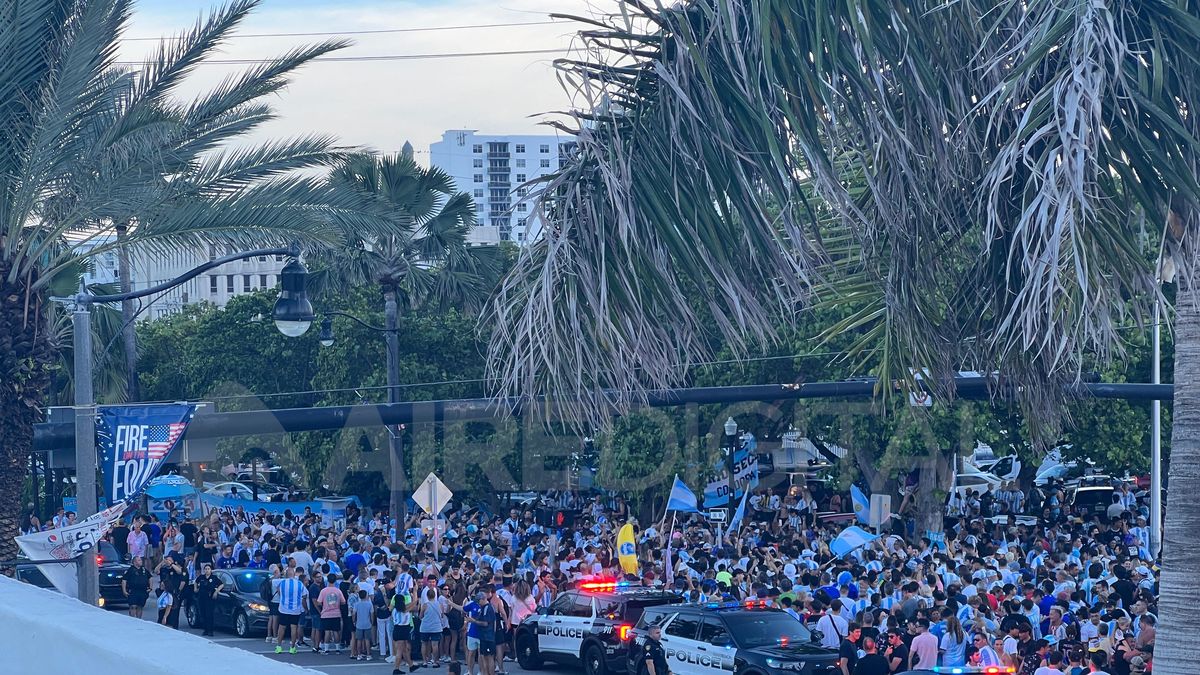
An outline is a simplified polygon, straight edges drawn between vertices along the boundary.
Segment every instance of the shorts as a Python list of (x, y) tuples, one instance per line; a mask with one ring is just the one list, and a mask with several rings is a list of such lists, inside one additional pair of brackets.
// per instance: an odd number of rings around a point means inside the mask
[(321, 629), (324, 631), (337, 632), (341, 631), (341, 617), (329, 617), (331, 618), (321, 617)]
[(392, 633), (392, 641), (409, 641), (411, 638), (412, 626), (393, 626)]
[(279, 616), (280, 614), (279, 607), (279, 603), (271, 602), (269, 605), (269, 612), (271, 616)]
[(440, 640), (442, 636), (441, 632), (432, 633), (420, 632), (420, 640), (423, 642), (436, 642)]
[(479, 638), (467, 636), (466, 641), (466, 647), (468, 651), (475, 651), (479, 649), (480, 643)]
[(355, 628), (354, 635), (355, 639), (360, 640), (367, 640), (371, 639), (372, 629), (367, 629)]
[(479, 656), (493, 656), (496, 652), (496, 643), (492, 641), (481, 641), (479, 645)]
[(442, 636), (445, 637), (450, 637), (452, 633), (452, 631), (450, 627), (445, 627), (442, 632)]
[(300, 616), (299, 614), (290, 614), (281, 612), (278, 617), (278, 626), (294, 626), (299, 624)]
[(148, 595), (140, 594), (130, 594), (128, 597), (128, 602), (130, 607), (143, 607), (148, 599)]

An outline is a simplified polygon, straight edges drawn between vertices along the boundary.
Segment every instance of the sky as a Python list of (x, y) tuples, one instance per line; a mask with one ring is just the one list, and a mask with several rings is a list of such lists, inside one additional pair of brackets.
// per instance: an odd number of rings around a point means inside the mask
[[(272, 103), (281, 117), (257, 131), (256, 138), (276, 138), (317, 133), (337, 136), (342, 144), (389, 152), (398, 151), (406, 140), (411, 141), (420, 160), (427, 164), (428, 148), (446, 129), (476, 129), (486, 133), (554, 133), (549, 128), (537, 126), (546, 113), (570, 108), (570, 98), (559, 83), (551, 63), (557, 53), (395, 61), (310, 63), (297, 72), (291, 85)], [(550, 12), (583, 15), (614, 9), (616, 0), (264, 0), (234, 35), (380, 30), (546, 21)], [(459, 53), (546, 49), (562, 49), (565, 56), (579, 24), (561, 24), (349, 36), (355, 44), (334, 56)], [(154, 38), (173, 35), (191, 26), (214, 5), (208, 0), (139, 0), (126, 38)], [(224, 45), (218, 58), (251, 59), (273, 57), (297, 46), (319, 42), (325, 37), (236, 38)], [(207, 89), (249, 65), (213, 65), (199, 67), (179, 93), (182, 97)], [(120, 59), (139, 61), (158, 47), (156, 41), (129, 39), (122, 43)]]

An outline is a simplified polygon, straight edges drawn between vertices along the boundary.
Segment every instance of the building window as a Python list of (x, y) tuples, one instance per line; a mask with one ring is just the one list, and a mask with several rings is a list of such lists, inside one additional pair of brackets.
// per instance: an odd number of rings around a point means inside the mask
[(481, 174), (474, 174), (473, 177), (473, 181), (476, 183), (482, 183), (483, 181), (483, 175)]
[(524, 228), (527, 224), (527, 217), (523, 217), (518, 220), (518, 226)]
[(217, 275), (211, 275), (210, 278), (210, 293), (215, 294), (218, 292), (219, 283)]
[(189, 301), (189, 295), (187, 291), (183, 291), (181, 294), (181, 302), (186, 305)]
[(522, 197), (527, 196), (528, 192), (527, 188), (521, 187), (523, 188), (518, 188), (516, 192), (518, 196)]
[(235, 293), (235, 275), (227, 275), (227, 293), (231, 294)]
[(526, 165), (526, 160), (524, 159), (516, 159), (515, 162), (515, 167), (518, 168), (524, 168)]
[(217, 248), (215, 244), (209, 244), (209, 260), (214, 260), (218, 257), (217, 252)]
[(518, 183), (522, 183), (526, 182), (526, 174), (516, 174), (516, 182)]
[(473, 167), (476, 168), (483, 168), (483, 159), (481, 158), (477, 158), (473, 160)]
[(540, 167), (543, 168), (550, 168), (551, 164), (549, 159), (542, 159), (540, 162)]
[(548, 154), (550, 151), (550, 145), (546, 144), (542, 144), (539, 148), (539, 152), (542, 154)]
[(483, 151), (483, 145), (481, 144), (473, 144), (472, 149), (473, 153), (482, 153)]
[(475, 189), (474, 192), (474, 196), (476, 199), (480, 199), (484, 197), (484, 190), (482, 189)]
[(525, 241), (526, 237), (526, 233), (524, 232), (518, 232), (517, 235), (517, 240), (522, 242)]
[(515, 152), (518, 153), (524, 153), (526, 150), (526, 146), (523, 144), (516, 144), (515, 147)]
[(520, 212), (525, 212), (527, 209), (527, 204), (523, 202), (517, 205), (517, 211)]
[(261, 262), (265, 262), (268, 260), (267, 256), (259, 256), (258, 259)]
[(281, 255), (276, 255), (275, 257), (275, 261), (278, 262), (282, 262), (283, 260), (283, 256)]
[(252, 290), (252, 275), (243, 275), (243, 288), (246, 293)]
[(264, 289), (268, 287), (268, 275), (262, 274), (260, 277), (260, 288)]

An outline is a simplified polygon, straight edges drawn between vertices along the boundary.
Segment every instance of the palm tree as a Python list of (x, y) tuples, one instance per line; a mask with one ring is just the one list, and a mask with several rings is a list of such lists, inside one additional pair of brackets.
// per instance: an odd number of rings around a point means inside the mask
[[(335, 292), (371, 283), (379, 285), (384, 301), (389, 381), (398, 373), (396, 331), (399, 313), (421, 307), (457, 305), (469, 311), (480, 311), (498, 282), (501, 260), (498, 248), (490, 246), (468, 246), (467, 235), (475, 224), (474, 202), (468, 193), (458, 192), (451, 177), (440, 169), (419, 167), (413, 159), (411, 146), (406, 143), (404, 151), (392, 155), (354, 154), (333, 169), (329, 179), (331, 190), (361, 202), (364, 210), (373, 212), (392, 223), (394, 228), (384, 233), (364, 234), (359, 228), (349, 227), (342, 233), (346, 243), (315, 262), (313, 282), (319, 292)], [(393, 435), (390, 512), (395, 518), (403, 512), (405, 482), (401, 441)], [(389, 402), (398, 402), (398, 390), (389, 389)]]
[[(182, 80), (216, 50), (255, 5), (257, 0), (235, 0), (160, 47), (138, 70), (125, 70), (115, 65), (117, 43), (130, 18), (130, 0), (77, 0), (73, 2), (3, 3), (0, 31), (0, 55), (6, 66), (0, 77), (0, 365), (0, 558), (13, 558), (21, 484), (31, 448), (33, 425), (41, 415), (56, 347), (49, 320), (49, 288), (60, 272), (79, 264), (73, 251), (82, 242), (111, 236), (118, 224), (129, 225), (124, 243), (149, 255), (180, 245), (194, 246), (217, 242), (240, 246), (293, 242), (332, 242), (339, 234), (328, 226), (330, 219), (355, 220), (320, 180), (295, 173), (295, 169), (332, 164), (344, 156), (327, 137), (309, 137), (230, 148), (226, 146), (275, 115), (262, 99), (285, 86), (292, 71), (313, 58), (343, 46), (335, 41), (298, 49), (228, 79), (188, 102), (175, 97)], [(116, 243), (104, 243), (89, 250), (92, 256), (114, 249)], [(364, 215), (363, 226), (376, 222)]]
[[(542, 202), (555, 223), (507, 279), (492, 312), (498, 322), (489, 367), (509, 395), (549, 394), (563, 398), (563, 409), (592, 424), (687, 375), (677, 364), (706, 358), (712, 332), (739, 350), (768, 340), (799, 303), (850, 292), (836, 284), (848, 270), (875, 303), (851, 325), (883, 353), (876, 372), (882, 381), (911, 380), (911, 367), (929, 368), (936, 382), (962, 368), (1001, 373), (1046, 438), (1061, 421), (1064, 386), (1076, 380), (1086, 359), (1108, 360), (1121, 355), (1121, 329), (1145, 318), (1160, 292), (1159, 280), (1176, 280), (1176, 390), (1156, 673), (1191, 673), (1189, 637), (1200, 625), (1192, 608), (1198, 601), (1200, 510), (1187, 499), (1200, 488), (1200, 297), (1198, 291), (1200, 100), (1200, 6), (1169, 0), (1068, 1), (1040, 0), (855, 0), (835, 3), (774, 0), (697, 0), (672, 6), (625, 0), (621, 15), (588, 22), (589, 61), (563, 60), (559, 65), (593, 110), (574, 113), (562, 127), (578, 137), (578, 157), (543, 187)], [(855, 244), (856, 257), (835, 272), (818, 223), (825, 208)], [(707, 325), (693, 306), (707, 307), (715, 322)]]

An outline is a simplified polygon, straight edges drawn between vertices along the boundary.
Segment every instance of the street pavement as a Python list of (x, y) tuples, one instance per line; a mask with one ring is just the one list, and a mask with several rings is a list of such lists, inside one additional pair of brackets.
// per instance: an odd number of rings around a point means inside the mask
[[(391, 673), (392, 665), (383, 660), (376, 652), (372, 654), (373, 661), (365, 662), (351, 660), (347, 651), (340, 655), (325, 655), (312, 653), (309, 647), (300, 647), (296, 655), (274, 653), (275, 645), (265, 642), (264, 636), (249, 638), (239, 638), (218, 628), (212, 638), (201, 637), (201, 629), (189, 629), (185, 619), (181, 617), (180, 630), (203, 638), (226, 647), (240, 649), (279, 661), (289, 663), (334, 675), (387, 675)], [(538, 675), (582, 675), (582, 669), (562, 666), (548, 662), (544, 668), (537, 671)], [(436, 668), (419, 668), (414, 675), (447, 675), (446, 664), (441, 664)], [(529, 671), (524, 671), (514, 662), (505, 662), (505, 670), (511, 675), (531, 675)], [(152, 604), (148, 604), (143, 616), (143, 620), (153, 620), (157, 613)], [(163, 655), (163, 659), (170, 659), (169, 655)]]

